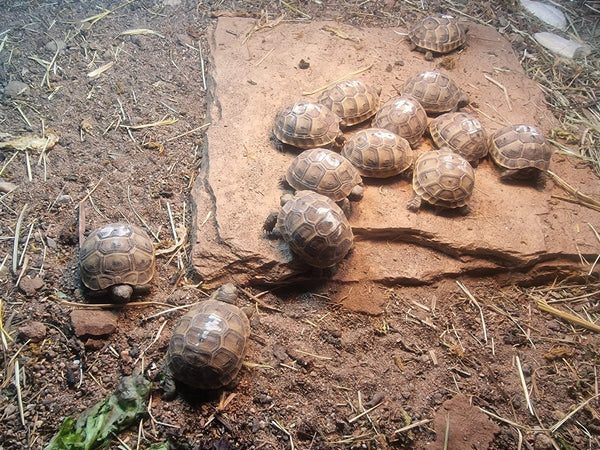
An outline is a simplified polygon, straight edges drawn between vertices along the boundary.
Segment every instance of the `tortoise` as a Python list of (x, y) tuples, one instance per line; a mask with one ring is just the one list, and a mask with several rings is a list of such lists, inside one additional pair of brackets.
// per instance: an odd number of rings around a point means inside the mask
[(336, 203), (328, 197), (309, 190), (298, 191), (294, 196), (282, 196), (282, 207), (280, 211), (271, 213), (265, 222), (264, 229), (268, 232), (273, 231), (276, 227), (293, 252), (309, 265), (318, 268), (324, 268), (333, 267), (343, 259), (353, 246), (353, 234), (349, 223), (344, 213)]
[(380, 102), (379, 96), (380, 92), (373, 87), (358, 80), (346, 80), (337, 83), (323, 92), (318, 98), (318, 102), (328, 108), (334, 113), (340, 117), (340, 127), (349, 127), (361, 123), (373, 116), (379, 108)]
[(425, 111), (417, 99), (410, 95), (405, 94), (392, 98), (384, 103), (380, 110), (376, 114), (372, 122), (372, 127), (377, 128), (382, 128), (392, 132), (407, 140), (413, 150), (420, 145), (421, 138), (427, 127), (427, 116)]
[(450, 112), (441, 115), (432, 120), (429, 125), (429, 132), (436, 147), (448, 146), (450, 149), (459, 154), (473, 164), (477, 164), (480, 160), (486, 156), (488, 152), (488, 141), (487, 134), (480, 121), (475, 117), (469, 114), (462, 112)]
[(285, 173), (285, 180), (294, 190), (311, 190), (328, 197), (337, 202), (342, 202), (346, 200), (359, 201), (363, 196), (364, 190), (359, 172), (346, 158), (330, 150), (322, 148), (316, 148), (303, 151), (292, 162)]
[(229, 282), (213, 292), (209, 299), (199, 303), (182, 316), (172, 332), (167, 353), (164, 389), (164, 398), (173, 399), (176, 393), (176, 380), (194, 389), (209, 390), (218, 389), (230, 385), (237, 375), (242, 365), (250, 332), (249, 311), (243, 310), (235, 305), (238, 293), (237, 288)]
[(506, 181), (512, 179), (533, 180), (538, 190), (543, 190), (546, 182), (546, 172), (549, 167), (552, 151), (543, 134), (534, 126), (523, 124), (515, 124), (499, 129), (490, 137), (489, 152), (492, 159), (499, 167), (501, 180)]
[(468, 104), (469, 98), (450, 77), (438, 71), (424, 71), (407, 80), (402, 93), (411, 95), (419, 101), (427, 113), (433, 114), (437, 114), (455, 110)]
[(155, 272), (155, 259), (153, 243), (144, 230), (134, 225), (123, 223), (110, 223), (95, 230), (86, 238), (81, 246), (79, 258), (81, 279), (86, 288), (95, 295), (103, 295), (107, 293), (115, 303), (123, 303), (128, 302), (134, 293), (139, 294), (148, 292), (150, 288), (149, 284)]
[(358, 170), (363, 177), (385, 178), (397, 175), (404, 172), (412, 166), (413, 160), (413, 152), (407, 140), (390, 131), (380, 128), (368, 128), (357, 132), (346, 141), (342, 149), (342, 155), (350, 161)]
[(343, 135), (339, 127), (340, 122), (340, 118), (325, 106), (318, 103), (306, 102), (296, 102), (284, 108), (276, 114), (273, 130), (275, 137), (282, 142), (299, 148), (306, 149), (316, 147), (322, 147), (336, 142), (341, 140)]
[(429, 61), (433, 60), (433, 53), (443, 54), (448, 53), (462, 46), (466, 40), (466, 31), (458, 21), (453, 16), (442, 14), (435, 14), (425, 18), (413, 26), (408, 34), (408, 39), (411, 50), (419, 50), (425, 53), (425, 59)]
[(467, 203), (472, 194), (474, 183), (474, 170), (467, 160), (446, 147), (440, 149), (425, 152), (416, 160), (413, 176), (413, 188), (416, 196), (408, 203), (407, 208), (414, 212), (418, 211), (422, 199), (435, 206), (451, 209), (457, 208), (461, 214), (467, 214), (469, 211)]

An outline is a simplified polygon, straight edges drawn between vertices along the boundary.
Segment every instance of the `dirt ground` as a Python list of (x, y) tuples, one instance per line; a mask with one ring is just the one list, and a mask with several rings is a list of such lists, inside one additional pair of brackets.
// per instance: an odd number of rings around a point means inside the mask
[[(308, 448), (590, 449), (600, 447), (600, 402), (598, 398), (600, 283), (590, 272), (595, 261), (582, 258), (580, 271), (542, 279), (532, 273), (449, 279), (418, 287), (395, 285), (364, 293), (385, 298), (382, 314), (358, 314), (343, 307), (338, 296), (339, 285), (323, 283), (262, 291), (256, 286), (242, 286), (241, 305), (256, 305), (246, 362), (234, 387), (212, 394), (183, 391), (175, 401), (163, 401), (160, 380), (170, 332), (182, 312), (171, 308), (199, 301), (210, 292), (190, 266), (191, 189), (199, 169), (210, 162), (202, 159), (207, 107), (202, 65), (210, 62), (207, 32), (218, 16), (254, 17), (260, 26), (286, 21), (334, 20), (360, 27), (405, 26), (433, 11), (443, 10), (496, 28), (510, 40), (528, 75), (540, 84), (560, 126), (551, 132), (552, 139), (579, 154), (578, 165), (592, 165), (599, 125), (597, 103), (599, 68), (597, 50), (584, 61), (555, 60), (529, 37), (541, 26), (511, 2), (414, 2), (283, 2), (103, 1), (101, 7), (69, 0), (60, 2), (2, 2), (0, 34), (0, 143), (15, 137), (35, 135), (42, 141), (26, 149), (0, 148), (0, 272), (2, 356), (0, 360), (0, 449), (43, 448), (68, 415), (76, 416), (112, 393), (121, 378), (139, 369), (153, 383), (148, 412), (140, 424), (114, 438), (109, 448), (145, 448), (168, 441), (173, 449)], [(127, 220), (151, 230), (159, 253), (152, 293), (123, 308), (104, 308), (113, 314), (101, 319), (79, 291), (78, 250), (80, 239), (100, 224)], [(561, 2), (580, 38), (598, 48), (598, 2)], [(94, 338), (74, 329), (82, 315), (113, 328)], [(572, 226), (598, 230), (598, 223), (579, 223), (575, 218)]]

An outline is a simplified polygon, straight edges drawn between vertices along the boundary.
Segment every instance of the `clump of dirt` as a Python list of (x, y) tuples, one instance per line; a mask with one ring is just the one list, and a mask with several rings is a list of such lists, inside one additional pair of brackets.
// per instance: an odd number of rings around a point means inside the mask
[[(239, 15), (256, 19), (256, 27), (277, 26), (277, 20), (333, 20), (357, 26), (405, 26), (426, 13), (441, 10), (493, 25), (510, 38), (529, 73), (542, 78), (567, 77), (576, 97), (585, 94), (583, 75), (593, 79), (598, 60), (541, 65), (549, 56), (540, 54), (525, 34), (532, 20), (507, 3), (467, 2), (458, 11), (454, 3), (441, 1), (425, 12), (408, 2), (379, 1), (348, 5), (335, 2), (211, 2), (134, 0), (130, 2), (105, 1), (101, 10), (87, 2), (21, 3), (1, 6), (4, 27), (0, 31), (0, 130), (2, 143), (13, 137), (34, 138), (43, 145), (0, 149), (0, 340), (0, 432), (3, 448), (44, 448), (68, 415), (76, 416), (113, 393), (122, 377), (140, 371), (153, 383), (146, 418), (136, 427), (114, 438), (111, 447), (146, 448), (169, 441), (172, 448), (438, 448), (459, 436), (466, 448), (516, 449), (520, 443), (535, 448), (597, 448), (600, 423), (597, 397), (599, 282), (592, 277), (516, 285), (510, 273), (489, 278), (461, 277), (460, 284), (450, 277), (425, 286), (357, 284), (353, 289), (382, 300), (378, 315), (358, 314), (342, 306), (341, 284), (316, 282), (293, 288), (274, 288), (261, 293), (256, 286), (243, 286), (241, 305), (255, 307), (246, 365), (232, 387), (212, 394), (181, 389), (179, 398), (168, 403), (162, 399), (161, 375), (171, 330), (185, 307), (209, 295), (190, 268), (190, 191), (200, 167), (210, 163), (203, 156), (208, 104), (203, 75), (211, 69), (207, 30), (218, 16)], [(148, 228), (159, 252), (152, 293), (120, 308), (90, 305), (81, 294), (77, 265), (79, 240), (100, 224), (124, 220)], [(585, 1), (573, 21), (586, 40), (594, 12)], [(597, 224), (579, 223), (574, 215), (573, 230)], [(581, 261), (586, 273), (594, 261)], [(540, 282), (533, 271), (526, 278)]]

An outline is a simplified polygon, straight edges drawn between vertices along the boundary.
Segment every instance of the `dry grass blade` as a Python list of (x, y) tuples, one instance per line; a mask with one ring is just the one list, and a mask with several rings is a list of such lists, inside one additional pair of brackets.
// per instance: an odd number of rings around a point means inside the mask
[(464, 284), (459, 281), (455, 281), (461, 289), (466, 294), (469, 299), (478, 309), (480, 314), (480, 318), (481, 318), (484, 337), (484, 340), (486, 344), (488, 343), (486, 323), (484, 318), (483, 311), (477, 300), (475, 298), (470, 292), (464, 285)]
[(573, 314), (564, 312), (547, 304), (544, 300), (540, 299), (536, 299), (536, 304), (539, 309), (565, 321), (572, 323), (572, 324), (586, 329), (595, 332), (600, 333), (600, 326), (596, 324), (585, 319), (583, 319)]
[(18, 253), (18, 247), (20, 236), (20, 232), (25, 212), (29, 204), (25, 203), (18, 217), (17, 222), (15, 228), (15, 233), (13, 245), (12, 268), (12, 272), (16, 273), (18, 269), (19, 256)]
[(115, 61), (111, 61), (90, 72), (86, 75), (90, 78), (94, 78), (100, 75), (111, 68), (115, 63)]
[(106, 17), (116, 11), (132, 3), (137, 0), (129, 0), (129, 1), (118, 6), (112, 9), (96, 15), (81, 20), (82, 23), (89, 22), (90, 22), (90, 27), (92, 26), (100, 20)]
[(550, 428), (550, 432), (554, 433), (567, 421), (580, 410), (593, 400), (599, 397), (600, 395), (596, 394), (588, 399), (581, 403), (563, 418)]
[(505, 86), (500, 83), (486, 74), (484, 74), (484, 77), (489, 81), (498, 87), (502, 90), (505, 96), (505, 97), (509, 111), (513, 110), (511, 101), (507, 90)]
[(169, 118), (166, 116), (159, 121), (151, 123), (139, 125), (126, 125), (122, 124), (118, 126), (120, 127), (132, 130), (136, 130), (148, 128), (153, 127), (170, 125), (178, 122), (178, 119), (173, 118)]
[(161, 38), (166, 38), (165, 36), (153, 30), (149, 29), (131, 29), (120, 33), (119, 36), (128, 35), (155, 35)]
[(552, 171), (548, 170), (547, 172), (551, 177), (556, 184), (558, 186), (562, 188), (570, 194), (577, 198), (579, 200), (579, 204), (595, 210), (600, 211), (600, 201), (596, 200), (574, 188), (570, 185), (564, 180)]
[(404, 432), (409, 430), (426, 424), (432, 421), (430, 420), (432, 419), (424, 419), (405, 426), (401, 428), (394, 431), (393, 433), (396, 434)]
[(21, 386), (20, 375), (20, 367), (18, 359), (15, 359), (14, 364), (14, 374), (15, 380), (14, 384), (16, 388), (17, 392), (17, 396), (18, 406), (20, 416), (21, 424), (25, 427), (26, 425), (23, 406)]
[(3, 317), (3, 301), (0, 297), (0, 336), (4, 350), (8, 350), (8, 346), (7, 337), (10, 341), (14, 341), (12, 337), (5, 328), (4, 326)]
[(290, 443), (290, 446), (291, 450), (295, 449), (293, 438), (290, 432), (280, 424), (277, 420), (273, 419), (271, 422), (275, 427), (287, 435)]
[(211, 125), (211, 123), (209, 122), (193, 129), (178, 135), (170, 138), (164, 141), (165, 143), (168, 142), (175, 140), (193, 133), (201, 130)]
[(349, 423), (353, 423), (354, 422), (360, 418), (366, 415), (372, 411), (379, 407), (384, 403), (382, 402), (381, 402), (370, 408), (365, 410), (359, 414), (349, 419), (348, 420)]
[(521, 385), (523, 389), (527, 405), (531, 415), (535, 415), (532, 404), (531, 403), (529, 394), (524, 376), (519, 356), (517, 354), (516, 358), (517, 368), (520, 381)]
[(286, 2), (282, 0), (280, 0), (281, 3), (288, 8), (294, 12), (298, 14), (299, 14), (305, 18), (310, 20), (311, 18), (311, 16), (303, 12)]
[(369, 65), (361, 68), (355, 71), (349, 73), (331, 82), (324, 86), (318, 88), (312, 91), (303, 91), (302, 94), (306, 96), (315, 94), (322, 91), (339, 82), (346, 79), (346, 78), (354, 76), (364, 72), (372, 68), (373, 64), (369, 64)]

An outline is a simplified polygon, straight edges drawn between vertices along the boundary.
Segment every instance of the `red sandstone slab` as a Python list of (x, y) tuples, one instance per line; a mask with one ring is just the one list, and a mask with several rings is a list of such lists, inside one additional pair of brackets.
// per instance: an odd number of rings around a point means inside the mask
[[(357, 77), (382, 88), (383, 101), (395, 95), (407, 78), (419, 72), (436, 68), (440, 61), (426, 62), (420, 53), (410, 52), (400, 29), (360, 29), (329, 22), (287, 23), (254, 31), (254, 20), (221, 17), (211, 31), (211, 57), (209, 72), (212, 100), (205, 158), (193, 192), (197, 225), (193, 253), (194, 269), (208, 282), (230, 277), (242, 282), (262, 281), (280, 283), (295, 281), (298, 268), (284, 243), (266, 239), (261, 228), (268, 213), (278, 205), (282, 190), (278, 181), (295, 155), (276, 150), (270, 137), (275, 111), (298, 99), (316, 99), (318, 94), (305, 96), (303, 91), (312, 91), (361, 68), (370, 67)], [(435, 213), (427, 208), (416, 214), (405, 209), (413, 194), (408, 180), (399, 178), (376, 182), (366, 179), (365, 198), (354, 205), (351, 223), (356, 235), (356, 248), (342, 264), (334, 278), (341, 282), (378, 282), (388, 284), (412, 284), (433, 282), (446, 276), (473, 275), (529, 268), (541, 263), (548, 270), (580, 269), (580, 253), (593, 260), (600, 247), (588, 223), (599, 225), (600, 213), (551, 197), (565, 194), (551, 182), (542, 193), (530, 187), (501, 184), (492, 163), (486, 161), (476, 169), (476, 190), (470, 203), (471, 213), (465, 217)], [(478, 115), (489, 134), (507, 123), (529, 123), (548, 133), (555, 123), (537, 84), (526, 77), (509, 43), (493, 29), (471, 23), (467, 48), (450, 56), (452, 70), (442, 68), (470, 97), (472, 104), (464, 110)], [(597, 177), (577, 160), (555, 154), (551, 169), (588, 195), (600, 195)], [(350, 39), (325, 31), (325, 27), (337, 27)], [(308, 69), (299, 69), (301, 59), (310, 64)], [(508, 95), (491, 81), (489, 77), (506, 88)], [(424, 140), (421, 152), (430, 148), (429, 140)]]

